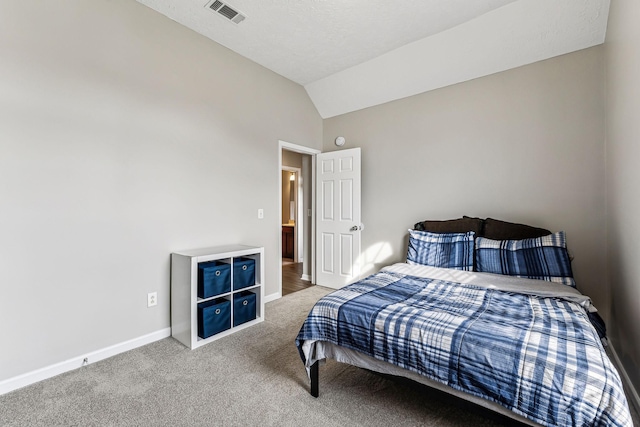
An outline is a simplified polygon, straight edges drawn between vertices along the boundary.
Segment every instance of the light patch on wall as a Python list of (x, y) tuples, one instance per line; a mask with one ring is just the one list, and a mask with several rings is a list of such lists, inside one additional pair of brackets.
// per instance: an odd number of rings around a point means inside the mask
[(361, 265), (361, 275), (364, 277), (378, 271), (378, 265), (382, 264), (387, 265), (393, 254), (392, 245), (388, 242), (378, 242), (370, 246), (361, 252), (360, 258), (356, 261)]

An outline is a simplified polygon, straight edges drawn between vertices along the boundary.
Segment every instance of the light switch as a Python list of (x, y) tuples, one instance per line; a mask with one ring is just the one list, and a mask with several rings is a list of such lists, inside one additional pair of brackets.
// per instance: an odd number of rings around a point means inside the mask
[(263, 219), (264, 217), (264, 210), (262, 209), (258, 209), (258, 219)]

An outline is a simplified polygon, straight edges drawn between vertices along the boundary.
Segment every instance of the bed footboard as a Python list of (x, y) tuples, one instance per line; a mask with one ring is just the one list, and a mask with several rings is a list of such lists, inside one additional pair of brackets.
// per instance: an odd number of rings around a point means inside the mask
[(310, 393), (312, 396), (317, 398), (319, 394), (319, 361), (316, 361), (310, 368)]

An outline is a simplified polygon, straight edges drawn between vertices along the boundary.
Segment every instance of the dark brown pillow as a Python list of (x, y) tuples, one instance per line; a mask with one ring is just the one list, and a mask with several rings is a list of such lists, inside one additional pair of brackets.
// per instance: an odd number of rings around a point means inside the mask
[(422, 231), (426, 231), (436, 233), (464, 233), (470, 231), (474, 231), (477, 237), (481, 231), (483, 222), (480, 218), (472, 218), (467, 217), (463, 218), (448, 220), (426, 220), (415, 224), (414, 229)]
[(518, 240), (541, 237), (551, 234), (551, 231), (541, 228), (534, 227), (522, 224), (514, 223), (488, 218), (484, 222), (483, 238), (484, 237), (495, 240)]
[(470, 219), (479, 221), (480, 225), (480, 227), (478, 231), (476, 231), (476, 237), (482, 237), (484, 232), (484, 225), (485, 221), (483, 218), (475, 217), (471, 217), (464, 215), (463, 218), (466, 219)]

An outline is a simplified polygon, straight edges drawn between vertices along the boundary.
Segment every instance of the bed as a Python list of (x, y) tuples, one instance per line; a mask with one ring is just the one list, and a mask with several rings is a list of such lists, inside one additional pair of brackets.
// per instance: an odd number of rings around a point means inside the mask
[(564, 233), (495, 220), (464, 217), (447, 221), (423, 221), (410, 230), (407, 261), (386, 267), (379, 272), (327, 295), (316, 303), (301, 328), (295, 342), (311, 378), (311, 394), (317, 397), (319, 392), (319, 363), (328, 358), (378, 372), (405, 377), (458, 396), (530, 425), (558, 426), (632, 426), (628, 405), (619, 376), (605, 352), (606, 330), (589, 298), (576, 290)]

